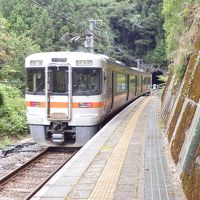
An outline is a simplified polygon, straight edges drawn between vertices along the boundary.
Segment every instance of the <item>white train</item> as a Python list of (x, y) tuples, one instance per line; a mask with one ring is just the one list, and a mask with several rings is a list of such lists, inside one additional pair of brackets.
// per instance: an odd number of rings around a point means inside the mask
[(84, 145), (97, 131), (102, 122), (112, 113), (116, 111), (120, 108), (129, 103), (139, 96), (149, 93), (151, 89), (151, 74), (142, 71), (134, 68), (130, 68), (126, 66), (121, 62), (115, 61), (104, 55), (79, 52), (47, 52), (34, 54), (27, 57), (25, 63), (27, 78), (26, 93), (25, 97), (26, 101), (28, 122), (30, 126), (30, 131), (33, 138), (38, 144), (46, 146), (80, 147)]

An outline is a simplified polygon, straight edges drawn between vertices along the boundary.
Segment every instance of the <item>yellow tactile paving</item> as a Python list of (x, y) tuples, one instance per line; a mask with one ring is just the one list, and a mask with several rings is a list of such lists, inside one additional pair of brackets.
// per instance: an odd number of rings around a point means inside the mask
[(138, 109), (133, 115), (124, 131), (124, 132), (118, 143), (114, 149), (112, 154), (102, 173), (89, 198), (89, 200), (93, 200), (98, 199), (98, 200), (105, 199), (103, 200), (109, 199), (113, 199), (114, 195), (114, 191), (116, 190), (118, 179), (119, 178), (122, 167), (128, 148), (129, 144), (135, 128), (138, 120), (141, 114), (145, 107), (148, 103), (150, 99), (150, 97), (144, 101)]

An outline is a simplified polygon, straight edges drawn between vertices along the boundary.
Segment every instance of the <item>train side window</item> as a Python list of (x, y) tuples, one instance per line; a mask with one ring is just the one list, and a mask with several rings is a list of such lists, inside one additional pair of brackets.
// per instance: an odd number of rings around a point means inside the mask
[(32, 93), (37, 94), (44, 93), (45, 87), (45, 76), (44, 69), (42, 68), (28, 68), (26, 72), (26, 92), (28, 93)]
[(101, 90), (101, 84), (102, 70), (98, 68), (73, 68), (72, 78), (73, 84), (73, 95), (95, 95), (100, 94)]
[(116, 94), (121, 94), (127, 91), (127, 75), (125, 74), (120, 73), (116, 73)]
[(134, 90), (135, 89), (136, 81), (136, 76), (134, 75), (130, 75), (129, 78), (130, 76), (129, 81), (129, 86), (130, 90)]

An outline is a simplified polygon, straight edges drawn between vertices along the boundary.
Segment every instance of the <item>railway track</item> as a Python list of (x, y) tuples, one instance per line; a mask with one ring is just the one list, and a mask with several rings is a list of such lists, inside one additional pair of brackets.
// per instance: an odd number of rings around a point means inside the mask
[(23, 165), (4, 177), (0, 181), (0, 199), (3, 200), (13, 199), (16, 200), (27, 200), (31, 198), (53, 175), (65, 164), (69, 161), (72, 156), (79, 150), (75, 149), (63, 149), (55, 148), (57, 149), (48, 148), (32, 159)]

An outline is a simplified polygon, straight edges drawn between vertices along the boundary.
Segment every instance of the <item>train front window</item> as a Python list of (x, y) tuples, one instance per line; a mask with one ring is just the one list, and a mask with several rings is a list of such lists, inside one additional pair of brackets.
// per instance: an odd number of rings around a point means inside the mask
[(72, 80), (73, 78), (73, 95), (95, 95), (100, 94), (101, 90), (100, 84), (101, 76), (101, 69), (95, 68), (74, 68), (73, 71)]
[(50, 85), (50, 86), (49, 90), (53, 93), (58, 94), (64, 94), (68, 92), (68, 67), (49, 67), (48, 70), (48, 81)]
[(26, 88), (26, 92), (29, 93), (44, 93), (45, 89), (45, 76), (44, 69), (42, 68), (28, 68), (27, 71), (27, 75), (26, 82), (27, 80)]

